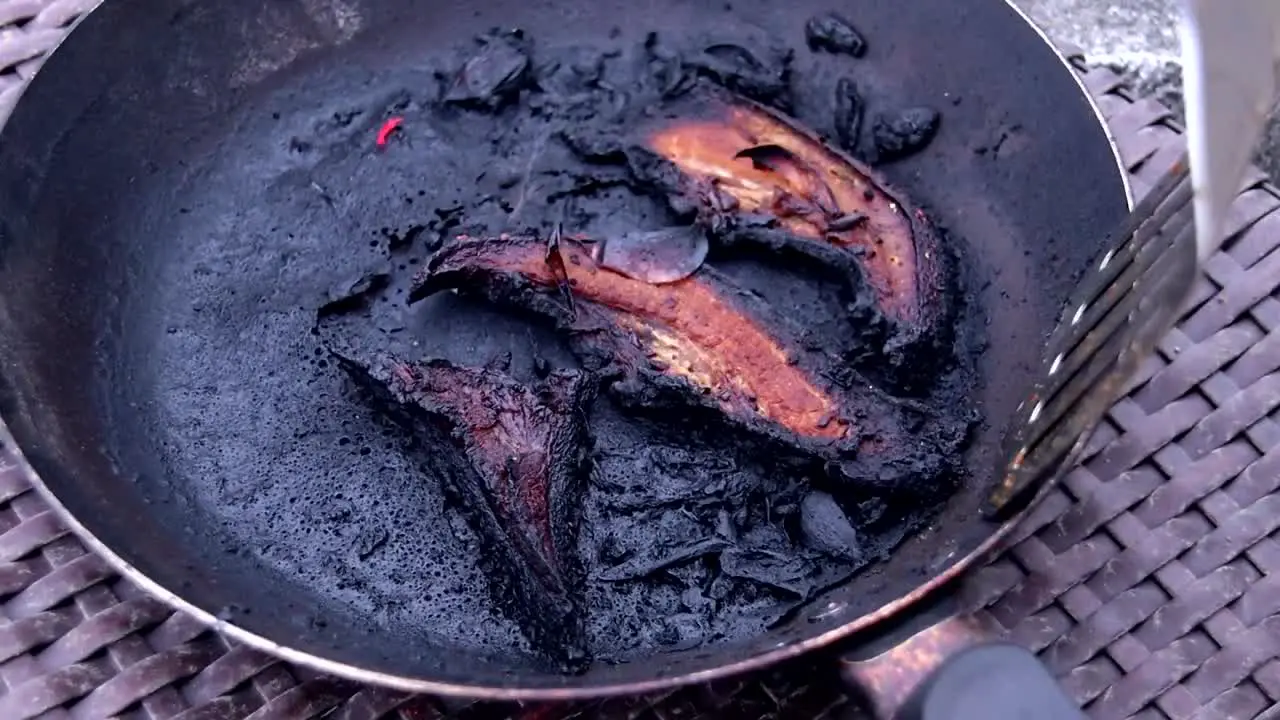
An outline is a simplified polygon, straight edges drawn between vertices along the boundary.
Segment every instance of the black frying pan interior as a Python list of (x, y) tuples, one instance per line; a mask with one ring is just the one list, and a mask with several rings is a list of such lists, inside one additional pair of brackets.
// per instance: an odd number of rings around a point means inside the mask
[[(635, 47), (649, 30), (678, 34), (701, 28), (730, 38), (765, 31), (797, 47), (797, 78), (816, 88), (846, 70), (882, 105), (928, 104), (943, 111), (942, 131), (926, 153), (883, 168), (889, 178), (947, 226), (971, 268), (978, 299), (966, 321), (984, 327), (988, 343), (977, 352), (983, 384), (977, 400), (986, 418), (968, 460), (980, 478), (994, 464), (993, 448), (1064, 296), (1126, 207), (1113, 151), (1074, 77), (1034, 30), (1004, 2), (870, 0), (845, 9), (871, 41), (861, 61), (813, 54), (803, 48), (803, 22), (828, 3), (692, 2), (420, 2), (389, 0), (167, 2), (107, 2), (52, 56), (5, 130), (0, 148), (0, 410), (41, 479), (85, 527), (138, 571), (201, 609), (300, 652), (413, 680), (504, 687), (608, 686), (713, 669), (785, 648), (843, 625), (917, 587), (994, 531), (976, 516), (977, 487), (960, 492), (933, 527), (906, 541), (890, 559), (822, 598), (846, 608), (813, 621), (805, 614), (771, 632), (663, 655), (662, 660), (599, 666), (569, 679), (512, 650), (511, 629), (482, 603), (449, 602), (450, 587), (482, 581), (451, 549), (458, 540), (439, 499), (392, 437), (349, 397), (310, 333), (318, 297), (378, 262), (380, 238), (410, 228), (444, 197), (466, 192), (474, 168), (434, 153), (432, 133), (453, 133), (448, 143), (482, 142), (464, 129), (404, 126), (405, 141), (378, 155), (371, 139), (386, 112), (414, 116), (436, 93), (432, 71), (454, 61), (470, 37), (491, 27), (519, 25), (542, 46), (590, 38)], [(429, 348), (474, 357), (509, 348), (520, 362), (533, 332), (512, 317), (461, 306), (406, 334)], [(822, 115), (818, 91), (804, 91), (800, 114)]]

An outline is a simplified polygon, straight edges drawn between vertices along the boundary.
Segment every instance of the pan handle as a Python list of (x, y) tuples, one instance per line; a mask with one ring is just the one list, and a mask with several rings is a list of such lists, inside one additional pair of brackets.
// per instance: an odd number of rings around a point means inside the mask
[(951, 579), (900, 612), (850, 640), (839, 656), (839, 671), (844, 682), (878, 720), (1086, 720), (1086, 716), (1031, 651), (1002, 639), (993, 624), (965, 611), (960, 604), (959, 581)]
[(960, 615), (947, 618), (919, 632), (897, 646), (864, 660), (847, 655), (840, 659), (841, 677), (863, 696), (877, 718), (887, 720), (1086, 720), (1083, 712), (1068, 696), (1045, 666), (1030, 651), (1018, 645), (998, 639), (973, 616)]

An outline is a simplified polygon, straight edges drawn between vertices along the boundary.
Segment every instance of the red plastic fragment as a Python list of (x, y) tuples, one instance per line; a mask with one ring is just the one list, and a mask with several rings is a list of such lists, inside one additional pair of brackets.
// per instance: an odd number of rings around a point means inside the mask
[(403, 123), (403, 117), (391, 117), (385, 121), (379, 130), (376, 137), (376, 143), (377, 147), (381, 148), (385, 147), (392, 133), (396, 131)]

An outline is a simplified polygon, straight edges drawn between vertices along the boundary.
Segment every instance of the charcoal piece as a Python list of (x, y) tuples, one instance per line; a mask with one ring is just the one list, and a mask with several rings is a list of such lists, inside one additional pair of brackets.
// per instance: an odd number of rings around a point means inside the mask
[(921, 106), (909, 108), (889, 115), (882, 114), (877, 117), (872, 127), (872, 137), (878, 162), (888, 162), (904, 158), (921, 150), (930, 142), (936, 133), (940, 122), (940, 114), (932, 108)]
[(576, 545), (590, 444), (585, 418), (598, 386), (592, 377), (579, 371), (557, 370), (533, 385), (525, 385), (498, 369), (499, 362), (484, 368), (461, 367), (440, 359), (410, 364), (387, 358), (365, 363), (346, 349), (330, 348), (340, 366), (398, 420), (428, 435), (432, 463), (483, 544), (482, 560), (495, 604), (519, 625), (534, 648), (569, 672), (581, 671), (589, 661), (581, 603), (582, 570), (577, 561)]
[[(611, 394), (625, 408), (670, 419), (672, 409), (700, 423), (717, 421), (747, 438), (776, 462), (823, 468), (871, 493), (929, 492), (962, 441), (967, 427), (913, 403), (903, 402), (876, 390), (864, 381), (833, 389), (815, 379), (840, 363), (831, 356), (832, 367), (808, 368), (791, 349), (796, 329), (762, 301), (707, 266), (683, 281), (657, 286), (636, 281), (596, 265), (585, 242), (562, 238), (554, 267), (548, 262), (545, 241), (529, 236), (462, 237), (438, 252), (413, 282), (410, 303), (442, 290), (454, 289), (551, 320), (569, 339), (571, 349), (588, 369), (601, 373)], [(574, 300), (571, 306), (562, 290), (565, 286)]]
[(864, 37), (848, 20), (833, 12), (827, 12), (813, 17), (805, 24), (805, 37), (808, 47), (815, 51), (823, 51), (835, 54), (844, 54), (857, 58), (863, 57), (867, 48), (867, 43)]
[(834, 122), (837, 138), (842, 148), (851, 153), (856, 153), (865, 112), (865, 103), (854, 81), (848, 78), (840, 78), (837, 82), (835, 93), (835, 103)]
[(812, 548), (835, 558), (856, 563), (864, 559), (865, 551), (860, 536), (836, 501), (830, 494), (819, 491), (811, 491), (802, 499), (800, 507), (800, 528), (806, 543)]
[(699, 51), (688, 55), (684, 62), (700, 75), (727, 89), (766, 104), (789, 105), (791, 65), (793, 56), (791, 49), (765, 45), (757, 48), (755, 52), (736, 44), (722, 42), (709, 44)]
[(454, 76), (442, 99), (444, 102), (474, 109), (496, 110), (509, 102), (527, 85), (530, 75), (530, 61), (529, 54), (518, 37), (511, 35), (492, 35), (482, 40), (482, 48), (464, 63)]
[(668, 652), (677, 652), (683, 650), (693, 649), (704, 644), (712, 634), (712, 629), (704, 617), (690, 613), (678, 613), (662, 620), (662, 627), (658, 634), (656, 641), (665, 647)]

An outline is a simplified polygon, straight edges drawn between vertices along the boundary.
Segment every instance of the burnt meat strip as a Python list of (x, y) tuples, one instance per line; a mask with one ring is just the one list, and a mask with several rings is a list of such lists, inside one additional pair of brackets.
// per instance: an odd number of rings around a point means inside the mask
[(433, 455), (434, 468), (447, 479), (449, 491), (459, 499), (470, 524), (486, 545), (482, 554), (496, 604), (519, 624), (533, 647), (569, 671), (581, 670), (588, 660), (580, 593), (581, 572), (576, 547), (584, 482), (589, 464), (588, 409), (596, 394), (596, 381), (580, 371), (556, 370), (534, 385), (525, 385), (495, 367), (465, 368), (440, 359), (411, 364), (387, 358), (367, 364), (335, 350), (333, 354), (350, 376), (414, 425), (430, 427), (451, 445), (453, 452)]
[(768, 216), (793, 239), (796, 249), (813, 251), (821, 260), (834, 249), (852, 258), (881, 312), (909, 336), (927, 335), (937, 327), (947, 298), (943, 288), (946, 274), (936, 232), (924, 214), (893, 192), (870, 170), (778, 112), (741, 97), (704, 86), (678, 103), (669, 103), (669, 118), (648, 124), (640, 141), (645, 149), (673, 166), (679, 173), (664, 172), (663, 165), (632, 162), (642, 174), (654, 169), (652, 180), (670, 194), (716, 214)]
[[(582, 128), (564, 132), (565, 143), (584, 160), (597, 164), (625, 163), (635, 183), (664, 199), (676, 215), (697, 220), (720, 246), (746, 242), (776, 252), (800, 254), (845, 280), (852, 292), (852, 353), (886, 360), (884, 371), (915, 386), (946, 360), (954, 306), (952, 254), (929, 218), (866, 166), (773, 109), (705, 82), (678, 98), (665, 100), (659, 110), (619, 130)], [(848, 142), (856, 144), (863, 110), (852, 82), (837, 87), (848, 94), (837, 119)]]
[[(829, 471), (877, 492), (935, 490), (944, 457), (959, 442), (954, 432), (944, 432), (927, 421), (935, 415), (873, 390), (863, 381), (838, 390), (822, 387), (787, 347), (788, 324), (728, 279), (706, 266), (688, 278), (662, 286), (641, 282), (596, 265), (586, 244), (563, 237), (558, 244), (559, 263), (549, 263), (544, 240), (528, 236), (462, 237), (440, 250), (414, 281), (410, 303), (448, 288), (479, 294), (499, 304), (536, 313), (555, 322), (585, 366), (610, 378), (609, 391), (626, 408), (660, 412), (669, 419), (671, 409), (699, 409), (776, 448), (793, 450), (795, 456), (824, 463)], [(567, 285), (574, 300), (571, 307), (560, 289)]]

